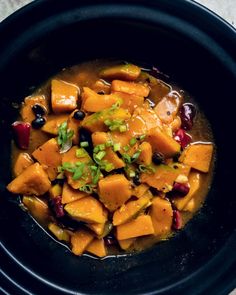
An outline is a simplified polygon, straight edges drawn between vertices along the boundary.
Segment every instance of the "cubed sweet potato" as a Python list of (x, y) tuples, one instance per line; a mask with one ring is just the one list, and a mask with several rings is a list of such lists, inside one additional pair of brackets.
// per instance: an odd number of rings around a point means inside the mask
[(66, 204), (77, 200), (88, 196), (88, 194), (84, 192), (77, 190), (74, 189), (65, 182), (63, 186), (62, 193), (62, 204)]
[(87, 246), (86, 251), (99, 257), (103, 257), (107, 255), (107, 253), (104, 241), (103, 239), (98, 239), (96, 238)]
[(127, 250), (134, 244), (134, 243), (136, 239), (137, 238), (128, 238), (130, 239), (122, 240), (118, 240), (119, 246), (122, 248), (120, 249)]
[(198, 192), (202, 182), (202, 178), (200, 173), (193, 171), (191, 171), (189, 176), (188, 180), (190, 187), (189, 193), (186, 196), (182, 197), (177, 197), (173, 199), (173, 201), (178, 210), (183, 210), (183, 209), (187, 204), (190, 200), (194, 198)]
[(131, 64), (126, 64), (124, 65), (120, 65), (114, 66), (107, 68), (103, 69), (99, 74), (101, 78), (107, 79), (109, 80), (118, 79), (130, 81), (133, 81), (137, 79), (141, 72), (141, 70), (138, 66)]
[(147, 166), (151, 164), (152, 160), (152, 148), (150, 144), (151, 143), (145, 142), (143, 142), (139, 147), (139, 148), (141, 151), (141, 152), (137, 161), (139, 163)]
[(104, 94), (109, 94), (110, 92), (110, 84), (103, 80), (104, 79), (100, 79), (96, 81), (92, 87), (92, 88), (96, 93), (100, 93), (100, 92)]
[(125, 120), (130, 119), (131, 115), (128, 110), (121, 108), (117, 108), (119, 109), (110, 110), (112, 109), (106, 109), (100, 112), (95, 113), (86, 117), (82, 122), (81, 125), (86, 128), (92, 132), (101, 131), (106, 131), (109, 129), (108, 128), (104, 123), (105, 120)]
[[(124, 167), (125, 165), (124, 161), (120, 158), (118, 156), (112, 149), (111, 147), (106, 147), (105, 150), (106, 154), (102, 160), (107, 162), (108, 163), (112, 164), (113, 168), (112, 170), (114, 169), (118, 169)], [(111, 140), (108, 133), (102, 132), (95, 132), (92, 135), (92, 139), (94, 147), (95, 146), (102, 144), (104, 144)]]
[(129, 222), (117, 226), (117, 239), (120, 240), (124, 240), (137, 237), (142, 236), (153, 234), (154, 234), (154, 230), (151, 218), (149, 215), (140, 215), (140, 216), (133, 220)]
[(79, 88), (75, 85), (61, 80), (55, 80), (55, 79), (51, 81), (51, 99), (52, 109), (54, 113), (70, 112), (77, 108), (77, 104), (78, 96), (79, 92)]
[(87, 231), (83, 230), (80, 230), (76, 232), (71, 236), (71, 240), (72, 252), (76, 255), (82, 255), (85, 250), (92, 241), (94, 238), (92, 234)]
[(47, 133), (53, 135), (58, 135), (59, 130), (59, 126), (64, 122), (66, 122), (68, 118), (68, 114), (63, 114), (55, 115), (51, 114), (53, 115), (48, 116), (47, 120), (43, 127), (40, 129)]
[(153, 152), (157, 151), (162, 153), (166, 158), (170, 158), (174, 156), (180, 152), (180, 144), (178, 143), (171, 137), (165, 133), (158, 127), (151, 129), (149, 132), (146, 140), (151, 144)]
[(141, 184), (137, 186), (133, 189), (133, 191), (132, 195), (133, 195), (138, 198), (140, 198), (148, 191), (149, 187), (149, 186), (145, 184)]
[(160, 236), (164, 236), (170, 233), (171, 231), (172, 222), (173, 216), (173, 212), (171, 204), (168, 200), (160, 198), (161, 197), (157, 197), (153, 199), (151, 208), (150, 212), (150, 216), (151, 216), (154, 229), (155, 233), (155, 235)]
[(179, 159), (179, 161), (190, 166), (195, 169), (206, 173), (209, 171), (212, 157), (213, 153), (213, 144), (194, 144), (189, 146), (184, 150)]
[(47, 112), (48, 108), (46, 99), (44, 95), (39, 95), (37, 96), (30, 96), (25, 98), (23, 106), (21, 110), (21, 116), (24, 122), (28, 122), (30, 123), (35, 119), (35, 115), (32, 110), (32, 108), (36, 103), (45, 109), (45, 112)]
[(122, 92), (130, 94), (134, 94), (138, 96), (145, 97), (146, 97), (149, 95), (150, 89), (148, 86), (142, 83), (127, 82), (125, 81), (117, 80), (113, 80), (111, 84), (111, 91), (114, 92)]
[(49, 176), (50, 180), (54, 180), (56, 177), (58, 172), (57, 171), (59, 165), (60, 167), (62, 160), (62, 156), (60, 153), (59, 146), (55, 138), (52, 138), (34, 151), (32, 155), (45, 169)]
[(124, 175), (118, 174), (114, 175), (110, 175), (104, 178), (99, 181), (98, 186), (99, 196), (101, 201), (109, 211), (114, 211), (126, 202), (131, 196), (132, 191), (131, 188), (130, 182), (126, 179)]
[(154, 109), (161, 121), (166, 124), (170, 124), (174, 119), (177, 113), (180, 106), (182, 100), (180, 95), (175, 91), (173, 91), (169, 93), (159, 102), (158, 103)]
[(52, 186), (51, 187), (49, 191), (49, 195), (51, 199), (55, 198), (62, 195), (62, 187), (58, 184), (56, 184)]
[(88, 196), (83, 198), (69, 203), (65, 205), (64, 209), (71, 217), (72, 218), (76, 220), (85, 222), (90, 223), (103, 223), (106, 221), (105, 217), (103, 213), (103, 207), (101, 203), (93, 197), (92, 196)]
[(36, 197), (30, 196), (23, 196), (22, 203), (26, 206), (30, 213), (41, 225), (46, 226), (48, 226), (47, 225), (51, 218), (50, 213), (50, 211), (47, 204), (42, 200)]
[(20, 153), (17, 158), (14, 165), (13, 171), (15, 176), (17, 176), (21, 174), (27, 167), (33, 164), (33, 160), (28, 153)]
[(122, 92), (113, 92), (113, 95), (116, 95), (122, 102), (121, 104), (122, 108), (127, 109), (128, 109), (130, 113), (134, 113), (132, 112), (136, 109), (134, 108), (140, 107), (142, 106), (144, 101), (144, 97), (136, 95), (137, 94), (130, 94)]
[(39, 196), (44, 194), (50, 189), (51, 183), (48, 178), (47, 174), (39, 163), (34, 163), (36, 164), (31, 165), (28, 167), (18, 176), (10, 183), (8, 184), (7, 189), (11, 192), (15, 194), (34, 195)]
[(107, 209), (103, 208), (103, 215), (105, 220), (104, 223), (89, 223), (85, 225), (92, 230), (98, 237), (103, 236), (105, 230), (106, 224), (108, 217), (108, 213)]
[(153, 166), (155, 170), (155, 172), (153, 173), (145, 172), (141, 174), (141, 181), (148, 184), (149, 186), (154, 187), (159, 190), (165, 192), (172, 190), (172, 187), (174, 182), (178, 176), (179, 175), (183, 175), (188, 176), (188, 175), (190, 171), (190, 166), (185, 165), (177, 163), (176, 163), (172, 165), (163, 165)]
[(103, 110), (111, 107), (120, 100), (118, 96), (114, 94), (108, 94), (110, 95), (102, 94), (103, 95), (98, 94), (94, 91), (91, 89), (87, 87), (85, 87), (83, 88), (82, 99), (82, 107), (85, 111), (92, 112), (99, 112)]
[(150, 204), (150, 198), (146, 195), (143, 196), (137, 200), (127, 202), (125, 205), (123, 205), (118, 209), (114, 212), (113, 217), (113, 225), (115, 226), (123, 224), (133, 219), (145, 208)]

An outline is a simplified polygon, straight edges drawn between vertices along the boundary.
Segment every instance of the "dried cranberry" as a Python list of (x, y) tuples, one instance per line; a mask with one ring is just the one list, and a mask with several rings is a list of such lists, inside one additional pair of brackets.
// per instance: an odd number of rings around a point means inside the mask
[(50, 207), (51, 207), (53, 212), (57, 218), (60, 218), (64, 216), (65, 214), (62, 203), (61, 204), (62, 197), (60, 196), (57, 197), (50, 200)]
[(178, 142), (179, 142), (181, 146), (183, 149), (190, 143), (192, 139), (190, 135), (186, 133), (183, 129), (179, 128), (181, 129), (179, 129), (175, 132), (174, 139)]
[(177, 210), (173, 210), (173, 216), (172, 227), (173, 229), (178, 230), (182, 228), (182, 217), (179, 211)]
[(193, 121), (196, 114), (196, 110), (195, 106), (191, 103), (187, 103), (183, 104), (180, 110), (180, 115), (182, 124), (181, 127), (185, 130), (191, 130), (193, 126)]
[(29, 145), (30, 137), (30, 131), (31, 125), (28, 123), (17, 121), (13, 123), (12, 126), (13, 131), (14, 139), (17, 145), (20, 149), (28, 149)]
[(175, 182), (173, 186), (172, 192), (179, 194), (177, 195), (180, 196), (185, 196), (189, 193), (190, 187), (188, 183), (179, 183)]

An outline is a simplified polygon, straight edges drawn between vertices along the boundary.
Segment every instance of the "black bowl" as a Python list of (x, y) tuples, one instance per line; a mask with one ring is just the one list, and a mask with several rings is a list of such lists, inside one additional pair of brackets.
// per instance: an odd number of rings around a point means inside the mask
[[(236, 252), (235, 213), (236, 209), (235, 176), (236, 158), (234, 154), (235, 130), (235, 123), (236, 43), (236, 31), (221, 19), (192, 1), (155, 0), (117, 1), (76, 1), (49, 0), (51, 1), (36, 1), (16, 13), (2, 23), (0, 27), (0, 92), (1, 146), (0, 161), (1, 165), (0, 232), (0, 264), (2, 275), (1, 280), (2, 288), (12, 294), (215, 294), (226, 294), (235, 287), (236, 269)], [(12, 107), (12, 103), (20, 101), (36, 87), (63, 67), (100, 57), (114, 57), (126, 60), (137, 60), (150, 65), (157, 65), (164, 72), (168, 74), (194, 96), (211, 123), (217, 147), (217, 160), (214, 180), (205, 205), (187, 226), (173, 238), (139, 254), (108, 258), (101, 260), (87, 256), (75, 257), (68, 250), (51, 239), (26, 213), (19, 209), (15, 198), (6, 192), (5, 186), (11, 180), (10, 163), (10, 124), (16, 119), (17, 111)]]

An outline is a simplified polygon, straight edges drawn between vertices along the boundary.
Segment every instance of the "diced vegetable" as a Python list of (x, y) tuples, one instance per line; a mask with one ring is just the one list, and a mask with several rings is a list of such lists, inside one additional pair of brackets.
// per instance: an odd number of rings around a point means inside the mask
[(45, 227), (50, 220), (51, 219), (50, 215), (50, 211), (47, 204), (42, 200), (32, 196), (23, 196), (22, 202), (27, 208), (33, 217), (43, 225), (45, 225)]
[(118, 96), (114, 94), (106, 95), (107, 94), (103, 95), (97, 94), (96, 92), (91, 89), (87, 87), (85, 87), (83, 88), (82, 99), (82, 106), (85, 111), (92, 112), (99, 112), (111, 107), (118, 102), (121, 101)]
[(103, 257), (107, 255), (107, 253), (104, 241), (103, 239), (94, 239), (88, 246), (86, 249), (86, 251), (99, 257)]
[(153, 199), (151, 208), (150, 212), (150, 216), (151, 216), (154, 229), (155, 233), (156, 236), (160, 236), (162, 237), (170, 233), (171, 231), (172, 222), (173, 216), (173, 212), (171, 204), (168, 200), (157, 197)]
[(129, 81), (133, 81), (137, 79), (141, 72), (141, 70), (138, 66), (131, 64), (126, 64), (124, 65), (119, 65), (111, 67), (105, 69), (100, 72), (100, 77), (102, 78), (111, 80), (116, 79), (121, 79)]
[(7, 189), (11, 192), (15, 194), (34, 195), (39, 196), (45, 194), (50, 188), (51, 184), (46, 173), (43, 168), (39, 163), (34, 163), (36, 164), (31, 165), (28, 167), (18, 176), (11, 182), (8, 184)]
[(98, 184), (98, 190), (100, 199), (103, 204), (107, 207), (110, 212), (114, 211), (125, 203), (131, 196), (132, 190), (131, 192), (131, 187), (130, 182), (126, 179), (124, 175), (118, 174), (116, 175), (110, 175), (100, 180)]
[(103, 213), (103, 208), (100, 202), (95, 199), (94, 197), (90, 196), (77, 200), (69, 203), (65, 205), (65, 211), (74, 219), (85, 222), (90, 223), (104, 223), (106, 220)]
[(164, 165), (154, 166), (155, 172), (151, 173), (148, 171), (141, 174), (141, 181), (148, 184), (148, 185), (157, 189), (161, 191), (166, 192), (171, 191), (175, 180), (180, 174), (188, 176), (188, 175), (190, 171), (190, 167), (186, 165), (182, 165), (176, 163), (172, 165)]
[(137, 161), (139, 163), (147, 166), (151, 164), (152, 160), (152, 148), (150, 144), (151, 143), (145, 142), (143, 142), (139, 147), (139, 148), (141, 151), (140, 155)]
[(17, 176), (21, 174), (26, 168), (33, 164), (33, 160), (28, 153), (20, 153), (17, 158), (15, 162), (15, 163), (13, 171), (15, 176)]
[(57, 174), (57, 170), (58, 166), (60, 166), (62, 161), (62, 157), (60, 153), (58, 144), (55, 138), (53, 138), (46, 142), (32, 153), (32, 155), (45, 169), (49, 176), (50, 180), (54, 180), (56, 178)]
[(151, 129), (148, 134), (147, 140), (152, 146), (153, 151), (157, 151), (162, 153), (166, 158), (169, 158), (174, 156), (180, 152), (180, 146), (173, 138), (166, 134), (158, 127)]
[(51, 222), (48, 226), (48, 228), (50, 231), (58, 240), (68, 242), (70, 241), (70, 236), (68, 232), (64, 229), (60, 227), (56, 224)]
[(110, 92), (110, 84), (102, 79), (100, 79), (96, 81), (92, 87), (92, 89), (96, 92), (100, 94), (102, 93), (105, 94), (109, 94)]
[(113, 80), (111, 84), (111, 91), (114, 92), (122, 92), (130, 94), (134, 94), (143, 97), (147, 97), (150, 91), (150, 88), (146, 85), (142, 83), (127, 82), (119, 80)]
[(122, 250), (127, 250), (132, 246), (136, 239), (137, 238), (128, 238), (130, 239), (122, 240), (118, 240), (120, 246)]
[(185, 197), (181, 197), (173, 198), (173, 201), (177, 209), (182, 210), (186, 206), (189, 201), (195, 197), (198, 192), (202, 182), (202, 178), (200, 173), (193, 171), (191, 171), (188, 180), (189, 178), (189, 182), (190, 188), (189, 192)]
[(42, 130), (52, 135), (58, 135), (59, 130), (58, 130), (60, 125), (64, 122), (66, 122), (68, 118), (68, 114), (60, 114), (58, 115), (50, 115), (47, 120), (47, 121), (41, 129)]
[(107, 224), (106, 225), (108, 218), (108, 212), (104, 207), (103, 210), (104, 222), (102, 223), (89, 223), (85, 225), (92, 230), (99, 238), (106, 235), (105, 230), (106, 230)]
[(144, 101), (144, 97), (143, 96), (139, 96), (135, 94), (130, 94), (122, 92), (113, 92), (113, 95), (116, 95), (122, 102), (121, 104), (122, 108), (127, 109), (128, 109), (130, 113), (133, 113), (136, 107), (140, 107), (142, 106)]
[(35, 115), (33, 109), (34, 105), (38, 105), (45, 109), (45, 111), (46, 113), (48, 108), (46, 98), (44, 95), (39, 95), (37, 96), (30, 96), (25, 98), (23, 106), (21, 110), (21, 116), (24, 122), (28, 122), (30, 123), (35, 119)]
[(150, 204), (150, 198), (146, 195), (145, 195), (134, 201), (129, 201), (129, 202), (122, 206), (114, 212), (113, 217), (113, 225), (115, 226), (126, 223), (127, 222), (134, 218), (145, 208)]
[(212, 157), (213, 153), (213, 145), (211, 144), (193, 144), (186, 148), (179, 158), (179, 161), (185, 164), (190, 166), (195, 169), (206, 173), (209, 171)]
[(49, 195), (51, 199), (55, 198), (62, 195), (62, 187), (58, 184), (56, 184), (52, 186), (49, 191)]
[(137, 237), (142, 236), (153, 234), (154, 234), (154, 230), (151, 218), (149, 215), (142, 215), (131, 221), (118, 226), (117, 227), (117, 239), (120, 240), (124, 240)]
[(76, 86), (67, 82), (60, 80), (52, 80), (51, 85), (51, 103), (53, 112), (55, 113), (70, 112), (77, 108), (77, 104), (78, 96), (79, 92), (79, 88)]
[(84, 192), (77, 190), (76, 190), (71, 187), (65, 182), (63, 186), (62, 193), (62, 204), (66, 204), (77, 200), (88, 196), (88, 194)]
[(91, 235), (88, 231), (82, 230), (80, 230), (76, 232), (71, 236), (71, 240), (72, 252), (76, 255), (82, 255), (85, 250), (92, 241), (94, 238), (92, 234)]
[(145, 184), (141, 184), (137, 186), (134, 188), (134, 189), (132, 194), (138, 198), (140, 198), (148, 191), (149, 187), (149, 186)]

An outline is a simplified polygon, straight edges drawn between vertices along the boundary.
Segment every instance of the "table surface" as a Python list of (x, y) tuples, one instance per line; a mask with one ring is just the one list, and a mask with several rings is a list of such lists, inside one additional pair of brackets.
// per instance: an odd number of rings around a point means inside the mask
[[(236, 27), (236, 0), (194, 0), (197, 2), (207, 7), (219, 15), (226, 20), (235, 27)], [(0, 22), (5, 18), (16, 10), (25, 5), (33, 1), (31, 0), (0, 0)], [(229, 294), (231, 295), (236, 295), (236, 289)]]

